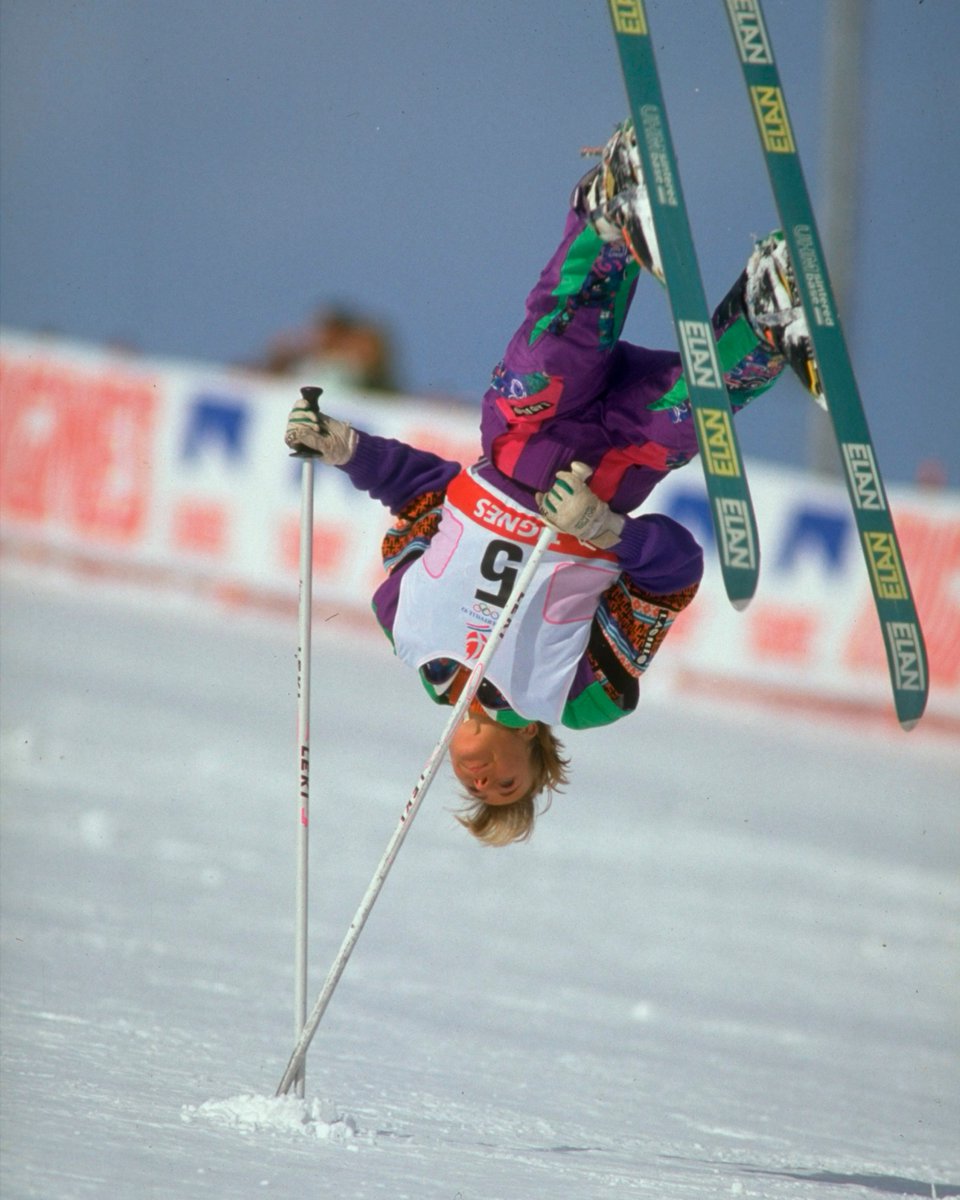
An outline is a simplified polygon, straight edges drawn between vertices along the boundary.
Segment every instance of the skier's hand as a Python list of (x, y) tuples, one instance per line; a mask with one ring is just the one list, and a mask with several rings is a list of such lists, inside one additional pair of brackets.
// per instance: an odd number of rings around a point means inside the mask
[(624, 516), (613, 512), (607, 503), (596, 496), (586, 483), (592, 471), (584, 463), (573, 462), (569, 470), (560, 471), (549, 491), (537, 494), (536, 498), (539, 511), (549, 525), (561, 532), (573, 535), (581, 541), (602, 549), (609, 549), (619, 542), (625, 520)]
[(304, 392), (313, 393), (312, 398), (302, 395), (289, 414), (285, 436), (286, 445), (296, 453), (315, 455), (324, 462), (334, 466), (342, 466), (349, 462), (355, 452), (357, 441), (357, 433), (350, 425), (320, 412), (316, 405), (316, 397), (320, 389), (303, 389)]

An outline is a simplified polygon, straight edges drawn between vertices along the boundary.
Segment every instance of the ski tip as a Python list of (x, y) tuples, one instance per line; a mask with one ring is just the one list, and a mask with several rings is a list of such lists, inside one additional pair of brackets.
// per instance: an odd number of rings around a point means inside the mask
[(922, 717), (926, 706), (926, 697), (925, 693), (918, 704), (917, 697), (911, 695), (910, 702), (904, 702), (898, 706), (897, 718), (901, 727), (906, 733), (914, 729)]
[(745, 610), (751, 602), (752, 596), (731, 598), (731, 604), (736, 611), (741, 612)]

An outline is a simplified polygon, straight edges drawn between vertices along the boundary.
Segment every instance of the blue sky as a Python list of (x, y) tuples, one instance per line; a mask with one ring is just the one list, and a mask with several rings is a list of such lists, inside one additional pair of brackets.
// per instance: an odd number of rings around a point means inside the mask
[[(0, 238), (0, 319), (8, 330), (51, 329), (90, 340), (126, 340), (150, 354), (235, 363), (255, 359), (276, 332), (301, 324), (325, 301), (346, 301), (390, 325), (408, 390), (479, 397), (522, 311), (523, 298), (559, 237), (569, 189), (584, 170), (578, 147), (601, 142), (627, 108), (604, 3), (576, 0), (397, 1), (391, 4), (321, 0), (0, 0)], [(859, 156), (857, 275), (843, 318), (878, 454), (888, 480), (910, 481), (928, 456), (945, 460), (953, 487), (960, 483), (960, 405), (950, 361), (960, 263), (955, 232), (960, 152), (960, 5), (954, 0), (868, 0)], [(720, 0), (649, 0), (648, 11), (706, 292), (717, 301), (741, 268), (754, 236), (778, 223)], [(767, 0), (765, 10), (810, 188), (823, 232), (824, 55), (831, 4), (824, 0)], [(796, 464), (807, 461), (811, 432), (810, 404), (792, 382), (766, 397), (738, 426), (745, 453)], [(636, 302), (626, 335), (646, 345), (675, 346), (666, 297), (649, 281)]]

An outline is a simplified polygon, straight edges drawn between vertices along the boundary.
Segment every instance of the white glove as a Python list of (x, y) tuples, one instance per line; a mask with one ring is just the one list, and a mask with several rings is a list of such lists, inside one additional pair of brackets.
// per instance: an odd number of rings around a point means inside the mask
[(285, 437), (286, 445), (296, 452), (316, 455), (325, 463), (335, 466), (342, 466), (350, 461), (355, 451), (358, 438), (356, 431), (348, 424), (320, 412), (316, 405), (316, 398), (320, 393), (320, 389), (303, 389), (309, 396), (302, 395), (289, 414)]
[(539, 511), (549, 525), (561, 532), (573, 535), (581, 541), (601, 549), (608, 549), (619, 543), (625, 519), (622, 514), (614, 513), (606, 502), (597, 497), (586, 483), (592, 471), (584, 463), (573, 462), (569, 470), (560, 471), (549, 491), (536, 496)]

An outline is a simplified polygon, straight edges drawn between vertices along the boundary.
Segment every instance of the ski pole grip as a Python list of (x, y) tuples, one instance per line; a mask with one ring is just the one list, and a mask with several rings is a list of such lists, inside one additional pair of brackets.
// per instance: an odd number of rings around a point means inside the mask
[(319, 416), (319, 398), (323, 393), (323, 389), (316, 386), (305, 386), (300, 388), (301, 396), (306, 402), (311, 410), (315, 415)]

